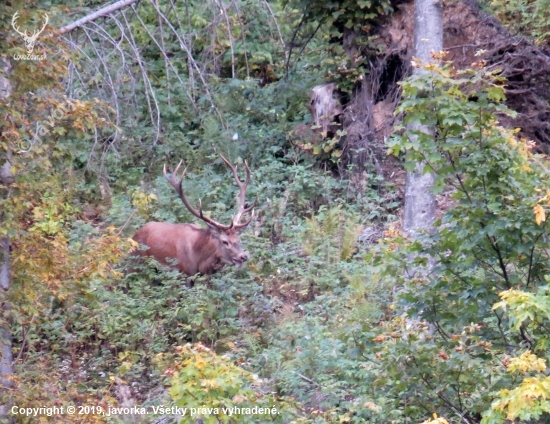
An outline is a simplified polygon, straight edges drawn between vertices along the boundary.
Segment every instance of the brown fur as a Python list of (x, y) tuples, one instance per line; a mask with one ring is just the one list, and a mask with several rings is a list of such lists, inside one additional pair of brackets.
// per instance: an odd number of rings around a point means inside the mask
[(203, 229), (193, 224), (176, 224), (160, 222), (148, 222), (135, 234), (134, 240), (140, 244), (149, 247), (145, 250), (141, 250), (138, 254), (154, 257), (160, 264), (169, 265), (165, 258), (172, 258), (177, 260), (177, 268), (181, 272), (191, 276), (197, 273), (204, 274), (212, 274), (222, 269), (225, 265), (234, 264), (240, 266), (248, 259), (248, 255), (241, 248), (238, 233), (235, 229), (219, 229), (211, 225), (207, 229)]

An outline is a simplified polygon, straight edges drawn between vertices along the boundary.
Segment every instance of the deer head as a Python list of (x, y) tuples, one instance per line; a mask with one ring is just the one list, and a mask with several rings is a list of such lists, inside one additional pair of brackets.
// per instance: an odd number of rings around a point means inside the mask
[[(236, 166), (232, 165), (223, 155), (219, 155), (222, 159), (230, 168), (233, 174), (239, 189), (237, 197), (237, 212), (233, 217), (231, 223), (227, 225), (222, 224), (203, 214), (202, 205), (200, 199), (198, 211), (191, 205), (186, 197), (182, 187), (183, 180), (188, 168), (184, 169), (178, 182), (175, 177), (184, 161), (180, 162), (173, 173), (168, 174), (165, 164), (163, 173), (168, 182), (174, 187), (180, 198), (188, 210), (195, 216), (205, 222), (210, 230), (211, 235), (218, 243), (218, 248), (215, 253), (223, 264), (233, 264), (240, 266), (248, 259), (248, 255), (241, 249), (239, 235), (250, 223), (253, 217), (253, 211), (256, 201), (247, 206), (245, 200), (246, 190), (251, 178), (251, 173), (247, 163), (245, 160), (246, 178), (244, 182), (239, 179)], [(242, 216), (246, 213), (252, 211), (248, 220), (244, 222), (240, 222)]]

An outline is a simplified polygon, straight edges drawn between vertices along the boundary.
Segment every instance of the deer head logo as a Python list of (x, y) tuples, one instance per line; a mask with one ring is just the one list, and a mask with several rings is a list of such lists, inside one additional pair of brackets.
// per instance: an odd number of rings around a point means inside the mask
[(33, 53), (34, 46), (36, 41), (38, 37), (43, 31), (47, 25), (49, 19), (48, 15), (44, 12), (44, 23), (41, 29), (34, 31), (31, 36), (26, 32), (21, 32), (18, 27), (16, 22), (19, 16), (19, 12), (17, 12), (13, 15), (12, 22), (12, 26), (16, 32), (22, 36), (24, 40), (27, 50), (29, 54)]

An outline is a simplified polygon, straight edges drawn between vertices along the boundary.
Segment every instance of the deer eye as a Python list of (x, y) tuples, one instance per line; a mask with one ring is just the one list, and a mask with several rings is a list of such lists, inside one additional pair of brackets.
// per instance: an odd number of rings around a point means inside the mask
[(229, 242), (225, 240), (223, 240), (222, 243), (224, 246), (229, 246)]

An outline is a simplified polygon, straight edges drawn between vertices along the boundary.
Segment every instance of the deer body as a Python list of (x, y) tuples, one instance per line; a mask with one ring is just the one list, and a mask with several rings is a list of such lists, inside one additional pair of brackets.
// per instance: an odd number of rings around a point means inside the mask
[[(206, 223), (208, 228), (204, 229), (194, 224), (177, 224), (161, 222), (150, 222), (144, 225), (134, 236), (134, 240), (147, 248), (136, 253), (140, 255), (152, 256), (162, 264), (172, 266), (167, 259), (175, 259), (177, 263), (177, 269), (181, 272), (191, 276), (197, 273), (204, 274), (212, 274), (219, 271), (226, 265), (234, 265), (241, 266), (248, 258), (248, 254), (241, 249), (239, 235), (248, 225), (252, 220), (255, 201), (251, 206), (245, 205), (245, 192), (252, 175), (245, 160), (246, 179), (243, 183), (238, 177), (237, 169), (221, 156), (225, 163), (230, 167), (239, 188), (239, 192), (237, 198), (238, 210), (229, 225), (223, 225), (204, 215), (199, 201), (199, 211), (190, 205), (182, 188), (182, 184), (186, 169), (182, 173), (181, 179), (177, 182), (173, 174), (177, 174), (182, 162), (178, 166), (174, 172), (169, 176), (165, 167), (164, 174), (169, 183), (173, 186), (186, 207), (192, 214)], [(250, 218), (245, 223), (240, 223), (242, 214), (252, 211)]]
[(233, 234), (227, 234), (227, 240), (236, 239), (237, 243), (230, 252), (219, 238), (225, 236), (211, 228), (203, 229), (193, 224), (176, 224), (161, 222), (149, 222), (135, 234), (134, 240), (142, 245), (148, 246), (147, 250), (141, 252), (141, 254), (154, 257), (159, 263), (170, 266), (166, 258), (177, 259), (177, 269), (190, 277), (198, 272), (205, 275), (212, 274), (220, 270), (226, 265), (234, 264), (240, 266), (248, 259), (248, 255), (240, 249), (240, 243), (236, 233), (233, 229)]

